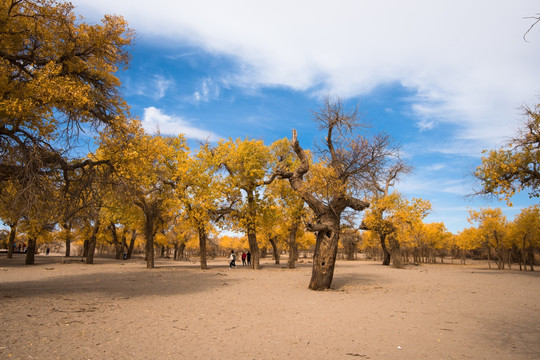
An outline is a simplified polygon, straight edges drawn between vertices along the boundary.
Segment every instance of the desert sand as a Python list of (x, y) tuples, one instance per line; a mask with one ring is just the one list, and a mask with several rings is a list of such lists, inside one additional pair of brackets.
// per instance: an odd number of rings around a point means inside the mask
[(311, 274), (311, 265), (307, 259), (292, 271), (269, 260), (262, 260), (263, 269), (256, 271), (240, 266), (230, 270), (225, 259), (210, 260), (210, 270), (200, 270), (197, 262), (158, 259), (154, 270), (147, 270), (142, 259), (123, 261), (97, 257), (94, 265), (86, 265), (71, 257), (71, 263), (64, 263), (60, 255), (38, 255), (34, 266), (24, 266), (24, 256), (16, 253), (13, 260), (0, 253), (0, 359), (540, 359), (540, 272), (529, 272), (489, 270), (485, 262), (469, 265), (445, 264), (412, 266), (396, 269), (368, 261), (337, 261), (332, 290), (315, 292), (307, 288)]

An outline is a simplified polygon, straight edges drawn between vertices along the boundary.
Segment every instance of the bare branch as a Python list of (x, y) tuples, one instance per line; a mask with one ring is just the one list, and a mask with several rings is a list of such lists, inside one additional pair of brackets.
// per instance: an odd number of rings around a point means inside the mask
[[(532, 30), (534, 26), (538, 24), (540, 21), (540, 16), (535, 16), (531, 17), (525, 17), (525, 19), (534, 19), (536, 20), (529, 28), (524, 34), (523, 37), (524, 41), (528, 42), (528, 40), (526, 38), (527, 34)], [(540, 15), (540, 12), (539, 14), (536, 15)]]

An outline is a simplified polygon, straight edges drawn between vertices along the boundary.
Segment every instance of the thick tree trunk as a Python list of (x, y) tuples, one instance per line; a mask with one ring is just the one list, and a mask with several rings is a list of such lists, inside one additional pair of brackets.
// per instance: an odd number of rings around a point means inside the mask
[(207, 234), (206, 230), (203, 225), (203, 227), (198, 228), (199, 237), (200, 257), (200, 266), (202, 270), (208, 269), (207, 264)]
[(8, 249), (7, 258), (10, 258), (10, 260), (13, 256), (13, 251), (15, 242), (16, 234), (16, 229), (17, 225), (16, 223), (14, 224), (10, 224), (10, 233), (8, 241)]
[(280, 263), (280, 256), (276, 241), (276, 238), (270, 238), (269, 241), (271, 243), (273, 250), (273, 255), (275, 260), (275, 264), (279, 265)]
[(295, 264), (298, 258), (298, 250), (296, 240), (297, 233), (300, 223), (296, 222), (294, 223), (293, 223), (290, 229), (288, 241), (289, 251), (288, 267), (289, 269), (293, 269), (295, 268)]
[(86, 238), (83, 242), (83, 248), (82, 257), (85, 258), (88, 256), (88, 244), (89, 240), (87, 239)]
[(256, 226), (253, 222), (257, 217), (256, 203), (255, 196), (253, 191), (246, 190), (247, 196), (248, 212), (248, 216), (250, 220), (248, 222), (246, 231), (251, 254), (251, 261), (253, 269), (260, 269), (260, 253), (259, 248), (257, 243), (256, 230)]
[(127, 230), (125, 228), (122, 235), (121, 244), (121, 249), (122, 259), (125, 260), (127, 259), (127, 243), (126, 239), (127, 233), (126, 235)]
[(250, 231), (248, 228), (247, 236), (251, 254), (251, 267), (254, 269), (260, 269), (260, 253), (259, 248), (257, 243), (256, 234), (255, 230)]
[(28, 244), (26, 250), (27, 251), (25, 259), (25, 265), (34, 265), (35, 263), (36, 243), (36, 238), (30, 237), (28, 240)]
[(65, 257), (70, 257), (71, 241), (70, 231), (67, 235), (66, 233), (65, 244)]
[(313, 262), (313, 267), (311, 280), (309, 285), (309, 289), (314, 290), (325, 290), (330, 288), (332, 282), (336, 258), (339, 239), (339, 219), (338, 223), (333, 226), (334, 230), (318, 231)]
[(71, 230), (72, 226), (70, 222), (67, 222), (62, 225), (65, 233), (65, 239), (64, 237), (65, 245), (65, 257), (70, 257), (71, 245)]
[(134, 247), (135, 241), (137, 236), (137, 232), (136, 230), (132, 230), (131, 237), (128, 249), (126, 259), (131, 259)]
[(99, 230), (100, 226), (100, 220), (97, 220), (94, 226), (91, 237), (88, 241), (88, 252), (86, 258), (86, 263), (89, 264), (93, 264), (94, 257), (95, 251), (97, 234)]
[(115, 224), (111, 222), (110, 227), (112, 239), (113, 244), (115, 248), (115, 259), (121, 259), (123, 250), (121, 242), (119, 241), (116, 226)]
[(145, 224), (146, 251), (146, 260), (147, 264), (146, 269), (154, 269), (154, 215), (149, 212), (145, 212), (146, 219)]
[(354, 236), (348, 235), (347, 240), (344, 245), (345, 245), (345, 249), (347, 256), (347, 260), (351, 261), (355, 260), (355, 256), (357, 248), (357, 244)]
[(185, 258), (184, 257), (184, 253), (186, 245), (185, 243), (180, 243), (182, 244), (179, 244), (178, 254), (178, 258), (181, 259)]
[(392, 259), (392, 266), (396, 268), (402, 268), (403, 266), (403, 260), (401, 255), (401, 251), (399, 242), (394, 238), (390, 237), (389, 241), (391, 257)]
[(382, 234), (380, 235), (381, 241), (380, 241), (383, 254), (383, 260), (382, 265), (390, 266), (391, 255), (387, 248), (386, 243), (386, 234)]

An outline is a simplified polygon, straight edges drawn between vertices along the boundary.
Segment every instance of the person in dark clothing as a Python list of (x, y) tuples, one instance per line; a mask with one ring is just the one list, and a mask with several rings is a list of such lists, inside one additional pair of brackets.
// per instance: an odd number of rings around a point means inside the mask
[(249, 250), (248, 251), (246, 255), (247, 263), (247, 265), (251, 265), (251, 254)]

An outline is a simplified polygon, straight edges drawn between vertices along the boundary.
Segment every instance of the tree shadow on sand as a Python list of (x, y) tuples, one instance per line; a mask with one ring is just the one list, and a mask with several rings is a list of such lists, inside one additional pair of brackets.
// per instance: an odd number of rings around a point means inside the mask
[(168, 269), (156, 269), (152, 270), (140, 269), (132, 269), (128, 271), (117, 272), (113, 270), (95, 273), (55, 276), (47, 277), (43, 279), (36, 280), (0, 283), (0, 297), (7, 298), (31, 298), (79, 295), (107, 296), (117, 298), (133, 298), (147, 296), (162, 296), (188, 294), (205, 291), (215, 288), (229, 285), (237, 280), (230, 279), (225, 272), (207, 272), (187, 271)]

